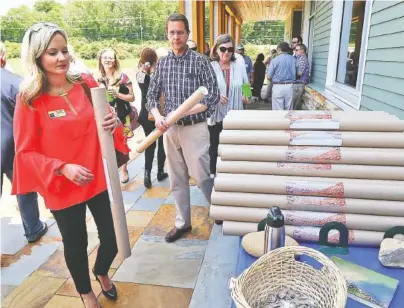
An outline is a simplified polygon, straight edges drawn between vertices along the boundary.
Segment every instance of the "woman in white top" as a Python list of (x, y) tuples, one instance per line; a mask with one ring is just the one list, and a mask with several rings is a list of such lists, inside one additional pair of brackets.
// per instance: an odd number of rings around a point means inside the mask
[(248, 99), (242, 95), (242, 85), (249, 82), (245, 67), (244, 58), (235, 56), (233, 40), (231, 36), (227, 34), (222, 34), (217, 39), (211, 51), (211, 64), (215, 72), (217, 78), (220, 94), (220, 101), (216, 108), (214, 113), (208, 120), (210, 136), (210, 172), (213, 177), (216, 173), (216, 166), (218, 153), (219, 137), (223, 127), (222, 122), (224, 118), (229, 110), (244, 110), (244, 105), (249, 103)]

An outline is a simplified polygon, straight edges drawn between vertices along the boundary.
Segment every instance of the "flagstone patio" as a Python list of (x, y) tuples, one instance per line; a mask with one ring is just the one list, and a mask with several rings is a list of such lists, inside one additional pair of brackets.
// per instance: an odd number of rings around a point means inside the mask
[[(174, 243), (165, 243), (164, 236), (173, 225), (175, 210), (174, 202), (169, 187), (169, 180), (156, 182), (156, 165), (153, 170), (153, 187), (147, 191), (143, 185), (144, 155), (137, 155), (133, 149), (129, 166), (130, 182), (122, 189), (132, 255), (124, 261), (114, 260), (110, 272), (119, 292), (119, 299), (115, 302), (110, 301), (101, 295), (101, 290), (96, 281), (92, 281), (93, 290), (99, 298), (103, 308), (113, 307), (160, 308), (225, 308), (231, 305), (230, 295), (227, 286), (229, 277), (235, 274), (239, 243), (239, 237), (221, 236), (221, 227), (213, 224), (212, 220), (208, 218), (208, 205), (200, 190), (191, 179), (192, 232), (182, 239)], [(0, 205), (1, 229), (1, 290), (2, 308), (52, 308), (83, 307), (64, 261), (61, 237), (54, 220), (40, 200), (41, 218), (48, 223), (49, 231), (39, 242), (29, 245), (25, 239), (15, 198), (9, 194), (10, 186), (5, 184)], [(95, 261), (98, 244), (97, 229), (89, 211), (87, 223), (89, 241), (88, 250), (90, 269)], [(139, 128), (130, 142), (132, 150), (139, 141), (144, 138), (143, 131)]]

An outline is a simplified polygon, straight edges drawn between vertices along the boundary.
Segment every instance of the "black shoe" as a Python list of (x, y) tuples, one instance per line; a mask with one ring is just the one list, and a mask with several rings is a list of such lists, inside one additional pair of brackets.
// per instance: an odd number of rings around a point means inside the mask
[(124, 172), (123, 171), (121, 183), (124, 184), (128, 183), (129, 181), (129, 176), (128, 171)]
[(114, 284), (112, 282), (112, 286), (111, 289), (107, 291), (103, 290), (102, 285), (99, 279), (97, 273), (96, 275), (95, 270), (93, 267), (92, 271), (102, 290), (103, 295), (109, 299), (113, 300), (117, 300), (118, 296), (117, 290)]
[(168, 233), (167, 234), (165, 237), (166, 242), (170, 243), (175, 241), (182, 237), (185, 234), (191, 231), (192, 230), (192, 226), (187, 227), (182, 229), (179, 229), (175, 227)]
[(168, 174), (163, 171), (158, 171), (157, 175), (157, 179), (158, 181), (162, 181), (166, 179), (168, 176)]
[(150, 171), (146, 170), (145, 170), (144, 177), (144, 186), (147, 188), (151, 188), (152, 185)]
[(48, 231), (48, 227), (46, 223), (44, 221), (43, 223), (43, 227), (42, 231), (38, 234), (37, 234), (35, 238), (28, 240), (28, 243), (33, 243), (37, 241)]

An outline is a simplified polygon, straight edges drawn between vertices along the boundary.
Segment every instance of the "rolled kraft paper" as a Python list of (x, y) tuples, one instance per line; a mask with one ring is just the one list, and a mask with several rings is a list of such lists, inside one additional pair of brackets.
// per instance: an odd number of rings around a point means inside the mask
[(236, 161), (222, 161), (218, 158), (217, 165), (217, 171), (223, 173), (256, 174), (281, 175), (288, 176), (306, 176), (338, 178), (354, 178), (367, 179), (390, 180), (404, 180), (404, 167), (392, 166), (351, 165), (335, 164), (297, 163), (271, 162), (258, 162)]
[(302, 119), (341, 119), (346, 118), (367, 119), (371, 118), (376, 119), (384, 118), (382, 119), (398, 119), (398, 117), (394, 115), (389, 114), (383, 111), (334, 111), (310, 110), (295, 111), (273, 110), (269, 111), (261, 110), (230, 110), (227, 114), (224, 122), (228, 118), (234, 119), (235, 118), (272, 118)]
[(105, 88), (91, 88), (91, 92), (94, 110), (101, 150), (104, 166), (104, 171), (106, 179), (111, 206), (112, 214), (118, 249), (118, 259), (123, 260), (131, 255), (131, 253), (126, 217), (122, 195), (116, 156), (115, 151), (113, 137), (109, 132), (104, 130), (102, 126), (104, 121), (104, 117), (109, 111), (108, 104), (105, 93)]
[(228, 130), (279, 130), (286, 129), (301, 130), (330, 130), (349, 131), (396, 132), (400, 132), (404, 131), (404, 121), (387, 118), (385, 119), (357, 119), (353, 118), (333, 119), (285, 119), (271, 118), (270, 122), (267, 118), (255, 118), (225, 118), (223, 125), (223, 129)]
[(387, 148), (404, 148), (404, 133), (398, 132), (357, 132), (323, 131), (294, 131), (272, 130), (223, 130), (220, 135), (220, 144), (227, 144), (260, 145), (272, 145), (311, 146), (364, 147)]
[(290, 210), (309, 211), (342, 213), (363, 214), (385, 216), (400, 216), (404, 217), (404, 202), (396, 201), (343, 198), (318, 197), (308, 196), (279, 195), (271, 194), (242, 193), (236, 192), (218, 192), (214, 190), (212, 193), (212, 204), (223, 206), (233, 206), (259, 208), (263, 208), (267, 209), (272, 207), (277, 206), (283, 210)]
[[(185, 115), (185, 113), (191, 109), (203, 99), (208, 93), (207, 87), (200, 87), (186, 100), (174, 111), (167, 116), (166, 119), (167, 124), (170, 126), (174, 124)], [(139, 153), (141, 153), (158, 139), (163, 133), (163, 132), (158, 129), (156, 129), (151, 133), (137, 146), (136, 151)]]
[(332, 147), (298, 146), (276, 146), (254, 145), (241, 145), (221, 144), (219, 147), (219, 154), (222, 161), (249, 161), (272, 162), (289, 162), (312, 163), (349, 164), (374, 165), (404, 166), (404, 149), (358, 148)]
[(216, 191), (233, 192), (260, 193), (313, 196), (341, 198), (345, 197), (350, 198), (386, 200), (404, 201), (404, 181), (398, 181), (367, 180), (359, 179), (324, 178), (314, 177), (291, 177), (267, 175), (224, 174), (219, 172), (215, 180), (214, 187)]
[[(384, 232), (357, 230), (349, 230), (349, 244), (352, 245), (374, 247), (379, 247), (383, 239)], [(298, 244), (305, 244), (301, 242), (306, 242), (317, 243), (319, 238), (320, 227), (292, 226), (285, 225), (285, 234), (300, 242)], [(224, 221), (222, 231), (224, 235), (239, 236), (243, 236), (249, 233), (258, 231), (257, 230), (258, 223), (254, 223), (230, 221)], [(331, 230), (328, 237), (329, 243), (337, 243), (339, 236), (337, 231)], [(399, 235), (395, 238), (404, 240), (403, 236)]]
[[(320, 227), (329, 222), (336, 221), (343, 223), (348, 229), (352, 229), (376, 231), (382, 231), (384, 232), (393, 227), (396, 226), (404, 225), (404, 217), (385, 216), (381, 217), (376, 215), (348, 214), (340, 213), (316, 212), (310, 211), (296, 211), (282, 210), (285, 220), (285, 224), (297, 226), (315, 226)], [(211, 205), (210, 210), (210, 217), (216, 220), (231, 221), (254, 222), (259, 222), (268, 215), (268, 209), (261, 208), (241, 207), (223, 206)]]

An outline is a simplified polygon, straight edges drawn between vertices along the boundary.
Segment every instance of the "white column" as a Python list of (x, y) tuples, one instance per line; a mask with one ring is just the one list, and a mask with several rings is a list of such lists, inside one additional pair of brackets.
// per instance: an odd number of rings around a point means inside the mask
[(197, 18), (195, 17), (197, 16), (193, 16), (192, 3), (194, 1), (190, 0), (185, 0), (184, 3), (184, 8), (185, 12), (184, 14), (187, 18), (189, 23), (190, 33), (190, 38), (194, 37), (192, 36), (193, 26), (193, 22), (192, 22), (194, 17)]
[(221, 5), (221, 2), (214, 1), (213, 12), (210, 12), (211, 16), (212, 19), (213, 17), (213, 41), (217, 41), (216, 40), (219, 35), (219, 5)]

